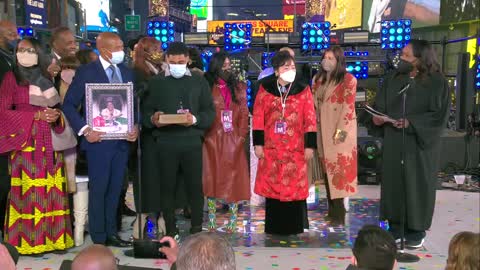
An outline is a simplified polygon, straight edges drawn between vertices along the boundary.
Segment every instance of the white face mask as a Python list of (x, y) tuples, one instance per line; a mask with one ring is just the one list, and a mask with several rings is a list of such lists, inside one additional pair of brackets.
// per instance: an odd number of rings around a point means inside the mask
[(61, 71), (61, 79), (66, 83), (69, 85), (70, 85), (72, 81), (75, 74), (75, 70), (71, 69), (66, 69)]
[(323, 59), (321, 63), (322, 67), (325, 71), (330, 72), (334, 70), (336, 65), (333, 60)]
[(112, 56), (110, 60), (112, 64), (117, 65), (122, 63), (124, 59), (125, 54), (123, 50), (122, 51), (112, 52)]
[(17, 52), (16, 57), (17, 55), (17, 60), (20, 65), (24, 67), (30, 67), (34, 66), (38, 64), (38, 56), (36, 53), (22, 52)]
[(288, 83), (292, 83), (295, 79), (296, 75), (296, 70), (289, 70), (285, 72), (280, 74), (280, 78), (286, 82)]
[(169, 64), (169, 66), (170, 74), (175, 78), (180, 78), (184, 76), (187, 70), (187, 64)]

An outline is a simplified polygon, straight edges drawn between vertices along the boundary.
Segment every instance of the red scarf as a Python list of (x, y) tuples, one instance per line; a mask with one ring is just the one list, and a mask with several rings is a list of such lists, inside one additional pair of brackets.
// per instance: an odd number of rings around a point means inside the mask
[(230, 109), (230, 105), (232, 100), (232, 96), (230, 90), (227, 85), (227, 84), (223, 79), (219, 78), (218, 80), (218, 84), (220, 91), (221, 94), (224, 100), (225, 105), (225, 109), (229, 110)]

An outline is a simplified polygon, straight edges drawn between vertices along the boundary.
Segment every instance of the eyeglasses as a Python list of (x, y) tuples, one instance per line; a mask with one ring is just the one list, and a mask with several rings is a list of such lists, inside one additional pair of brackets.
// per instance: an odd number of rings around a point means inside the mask
[(17, 52), (23, 53), (28, 52), (26, 53), (36, 54), (36, 50), (33, 48), (19, 48), (18, 47)]

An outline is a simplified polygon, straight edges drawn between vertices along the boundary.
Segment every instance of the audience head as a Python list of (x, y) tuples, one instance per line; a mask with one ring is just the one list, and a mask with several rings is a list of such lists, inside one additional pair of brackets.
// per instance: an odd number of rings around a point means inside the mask
[(346, 60), (343, 49), (337, 46), (333, 46), (325, 51), (323, 55), (319, 71), (315, 77), (315, 81), (320, 80), (322, 84), (323, 84), (329, 81), (336, 83), (340, 83), (344, 78), (346, 74)]
[[(81, 49), (83, 50), (79, 50), (76, 54), (77, 59), (80, 61), (80, 64), (88, 64), (88, 63), (96, 61), (98, 59), (98, 55), (91, 49)], [(62, 60), (63, 62), (63, 59)]]
[(357, 267), (372, 270), (391, 270), (395, 267), (397, 249), (395, 241), (391, 235), (386, 231), (375, 225), (365, 225), (359, 232), (353, 248), (354, 259), (354, 263)]
[(285, 51), (276, 53), (271, 60), (272, 67), (274, 68), (275, 75), (280, 79), (278, 80), (283, 84), (287, 84), (293, 82), (296, 76), (296, 68), (294, 59), (289, 52)]
[(102, 245), (97, 245), (95, 244), (88, 247), (83, 250), (74, 258), (71, 269), (74, 270), (117, 270), (117, 264), (116, 259), (110, 249)]
[(19, 38), (16, 25), (12, 22), (7, 20), (0, 20), (0, 48), (1, 48), (5, 50), (11, 51), (17, 46), (17, 42)]
[(447, 264), (446, 270), (476, 270), (480, 269), (480, 234), (471, 232), (460, 232), (453, 237), (450, 242), (449, 247), (448, 255)]
[(75, 56), (77, 50), (77, 46), (74, 35), (71, 30), (67, 27), (58, 27), (52, 31), (51, 40), (51, 44), (53, 51), (57, 54), (62, 58), (68, 56)]
[(186, 239), (182, 244), (176, 261), (177, 270), (236, 270), (235, 259), (235, 255), (232, 247), (227, 240), (217, 234), (213, 233), (202, 232), (202, 233), (195, 234)]
[(116, 65), (122, 63), (125, 55), (124, 51), (123, 42), (117, 34), (109, 32), (103, 32), (97, 36), (97, 48), (102, 58), (112, 64)]

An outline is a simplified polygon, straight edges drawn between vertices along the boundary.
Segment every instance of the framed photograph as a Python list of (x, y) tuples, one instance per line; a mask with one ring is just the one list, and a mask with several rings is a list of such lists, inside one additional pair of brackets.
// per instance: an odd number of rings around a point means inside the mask
[(133, 131), (134, 126), (133, 101), (133, 83), (125, 83), (123, 84), (86, 84), (86, 116), (87, 124), (96, 131), (105, 132), (106, 134), (102, 136), (102, 139), (107, 140), (118, 140), (127, 139), (128, 132)]

